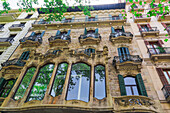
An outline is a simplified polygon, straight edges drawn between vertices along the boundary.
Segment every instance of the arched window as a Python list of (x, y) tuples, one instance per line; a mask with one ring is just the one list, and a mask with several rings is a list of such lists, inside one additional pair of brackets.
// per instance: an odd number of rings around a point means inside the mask
[(3, 78), (1, 78), (0, 81), (0, 97), (2, 97), (6, 98), (10, 92), (14, 85), (16, 81), (16, 79), (12, 79), (6, 80)]
[(136, 81), (134, 77), (125, 77), (124, 80), (125, 83), (125, 87), (127, 95), (139, 95), (138, 89), (137, 86)]
[(77, 63), (72, 65), (71, 74), (70, 76), (68, 88), (66, 100), (81, 100), (87, 102), (89, 101), (89, 97), (90, 85), (90, 80), (91, 74), (90, 70), (91, 72), (90, 66), (84, 63)]
[(29, 94), (26, 101), (37, 100), (42, 100), (44, 97), (47, 87), (48, 83), (49, 84), (52, 73), (54, 68), (54, 64), (48, 64), (46, 65), (41, 68), (40, 69), (38, 74), (36, 78)]
[(65, 82), (65, 78), (67, 73), (68, 64), (66, 63), (62, 63), (58, 65), (58, 67), (55, 77), (51, 91), (51, 93), (50, 94), (54, 97), (62, 94), (63, 87)]
[(106, 93), (105, 78), (105, 67), (101, 65), (97, 65), (95, 68), (94, 83), (94, 97), (98, 99), (102, 99), (106, 97)]
[(29, 85), (36, 70), (36, 68), (34, 67), (32, 67), (28, 69), (23, 78), (14, 96), (14, 99), (17, 100), (21, 98), (23, 98), (23, 97), (25, 93), (25, 92), (27, 89)]

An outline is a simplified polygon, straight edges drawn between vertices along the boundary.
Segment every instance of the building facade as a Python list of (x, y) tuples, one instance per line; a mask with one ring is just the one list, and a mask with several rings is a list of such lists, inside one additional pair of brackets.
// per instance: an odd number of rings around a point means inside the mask
[[(95, 11), (91, 11), (91, 17), (86, 16), (81, 12), (73, 9), (64, 14), (64, 18), (60, 21), (55, 22), (53, 21), (49, 22), (45, 21), (45, 15), (38, 8), (36, 14), (38, 18), (35, 22), (31, 20), (27, 31), (24, 36), (18, 39), (19, 44), (8, 60), (2, 63), (2, 68), (0, 72), (1, 79), (0, 80), (0, 99), (2, 103), (0, 109), (1, 113), (16, 113), (20, 112), (37, 113), (41, 112), (44, 113), (73, 113), (86, 112), (127, 113), (170, 113), (170, 84), (169, 77), (170, 74), (168, 46), (170, 42), (164, 42), (165, 36), (168, 32), (163, 29), (168, 27), (168, 19), (163, 20), (159, 20), (159, 16), (157, 17), (146, 18), (142, 16), (139, 18), (135, 18), (130, 11), (130, 3), (121, 3), (117, 4), (94, 6)], [(145, 15), (150, 6), (146, 5), (141, 13)], [(126, 13), (127, 15), (127, 20), (122, 16)]]

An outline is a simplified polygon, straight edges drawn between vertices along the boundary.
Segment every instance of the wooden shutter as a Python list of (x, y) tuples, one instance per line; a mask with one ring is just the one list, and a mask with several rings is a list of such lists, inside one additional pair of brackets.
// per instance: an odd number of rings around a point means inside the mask
[(30, 36), (34, 36), (35, 34), (35, 32), (32, 32)]
[(56, 34), (57, 35), (55, 36), (60, 35), (60, 30), (58, 30)]
[(45, 33), (45, 31), (42, 32), (40, 37), (42, 38)]
[(98, 28), (95, 29), (95, 34), (98, 34)]
[(137, 74), (136, 76), (136, 80), (138, 87), (139, 93), (144, 96), (148, 96), (146, 91), (145, 86), (143, 82), (143, 80), (141, 74)]
[(88, 34), (87, 33), (87, 29), (85, 27), (84, 31), (84, 35)]
[(162, 68), (156, 68), (158, 74), (163, 85), (168, 85), (169, 84), (166, 78), (165, 77), (164, 73), (163, 72)]
[(151, 24), (147, 24), (147, 28), (148, 26), (149, 30), (152, 30), (151, 26), (149, 25)]
[(138, 26), (140, 33), (142, 30), (141, 25), (139, 24), (136, 25)]
[(115, 33), (114, 27), (111, 27), (111, 33)]
[(74, 22), (75, 20), (75, 16), (73, 16), (71, 22)]
[(109, 20), (112, 20), (112, 15), (109, 14)]
[(86, 16), (85, 20), (87, 23), (88, 19), (88, 16)]
[(0, 90), (1, 90), (3, 86), (6, 81), (2, 76), (0, 79)]
[(124, 27), (123, 25), (122, 27), (122, 31), (125, 32)]
[(95, 16), (95, 21), (98, 21), (98, 15)]
[(165, 29), (167, 27), (165, 23), (161, 23), (164, 27)]
[(71, 30), (68, 30), (67, 35), (70, 35)]
[(118, 75), (119, 84), (120, 88), (121, 96), (123, 96), (127, 95), (126, 92), (125, 86), (124, 79), (122, 75)]

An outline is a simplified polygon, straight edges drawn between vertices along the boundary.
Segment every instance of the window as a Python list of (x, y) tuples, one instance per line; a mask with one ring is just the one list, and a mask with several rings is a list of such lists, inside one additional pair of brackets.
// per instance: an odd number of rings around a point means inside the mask
[(143, 80), (141, 74), (138, 74), (134, 77), (129, 77), (131, 76), (123, 77), (122, 75), (118, 75), (119, 83), (120, 88), (121, 96), (130, 95), (140, 95), (147, 96), (147, 94), (144, 83), (143, 84)]
[(123, 30), (121, 29), (115, 29), (115, 32), (120, 33), (118, 32), (123, 32)]
[(24, 19), (29, 19), (32, 15), (33, 14), (28, 14), (26, 18)]
[(9, 42), (10, 40), (11, 44), (13, 42), (15, 37), (17, 34), (12, 34), (14, 35), (10, 35), (8, 39)]
[(3, 29), (5, 24), (0, 24), (0, 30), (2, 30)]
[(3, 52), (2, 50), (0, 53), (0, 56)]
[(122, 48), (118, 48), (118, 51), (120, 62), (122, 62), (130, 60), (130, 55), (129, 51), (127, 47), (120, 47)]
[(112, 20), (119, 20), (119, 16), (112, 16)]
[(3, 78), (1, 78), (0, 81), (0, 97), (2, 97), (6, 98), (10, 92), (13, 87), (13, 86), (15, 83), (16, 79), (12, 79), (6, 80)]
[(58, 30), (56, 34), (55, 40), (56, 39), (69, 40), (70, 40), (70, 37), (69, 36), (71, 32), (71, 30), (60, 32), (60, 30)]
[(65, 82), (65, 78), (67, 73), (68, 64), (66, 63), (62, 63), (58, 65), (58, 67), (53, 83), (52, 88), (50, 94), (54, 97), (55, 97), (62, 94), (63, 88)]
[(26, 100), (26, 101), (37, 100), (43, 100), (48, 84), (49, 84), (52, 73), (53, 72), (54, 64), (48, 64), (46, 65), (41, 68), (40, 69), (38, 74), (31, 89), (29, 94)]
[(19, 60), (28, 60), (30, 52), (31, 51), (25, 51), (27, 52), (23, 52), (20, 57)]
[(64, 23), (67, 23), (72, 22), (72, 18), (66, 18)]
[(163, 69), (163, 72), (166, 79), (169, 84), (170, 84), (170, 70), (166, 69)]
[(89, 48), (87, 49), (85, 49), (85, 53), (90, 56), (93, 52), (93, 55), (95, 53), (95, 49)]
[(157, 27), (151, 27), (150, 24), (144, 24), (140, 25), (142, 24), (137, 24), (138, 27), (140, 32), (146, 32), (153, 31), (157, 31)]
[(27, 89), (29, 85), (36, 70), (36, 68), (34, 67), (32, 67), (28, 69), (23, 78), (17, 90), (16, 91), (15, 95), (14, 96), (15, 101), (16, 100), (20, 99), (24, 97), (25, 92)]
[(73, 64), (72, 66), (71, 73), (69, 81), (69, 83), (68, 87), (66, 100), (79, 100), (87, 102), (89, 101), (90, 84), (91, 70), (90, 66), (86, 65), (88, 64), (82, 63), (76, 63), (78, 64)]
[(101, 65), (97, 65), (95, 68), (94, 83), (94, 97), (98, 99), (102, 99), (106, 97), (106, 93), (105, 78), (105, 67)]
[(170, 84), (170, 69), (168, 69), (156, 68), (157, 71), (163, 85), (167, 85)]
[(125, 77), (124, 80), (125, 83), (125, 87), (127, 95), (139, 95), (137, 85), (134, 77)]
[(146, 31), (145, 32), (149, 31), (149, 29), (147, 25), (141, 25), (141, 27), (142, 31)]

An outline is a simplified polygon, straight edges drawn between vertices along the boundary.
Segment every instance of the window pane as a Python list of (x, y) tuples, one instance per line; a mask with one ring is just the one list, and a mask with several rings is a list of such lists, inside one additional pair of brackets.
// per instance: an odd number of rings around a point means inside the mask
[(51, 95), (54, 97), (62, 94), (63, 87), (65, 82), (65, 77), (67, 73), (68, 64), (66, 63), (61, 63), (63, 64), (59, 64), (57, 72), (55, 76), (55, 80), (53, 84), (52, 90), (51, 91)]
[(15, 94), (14, 99), (17, 100), (21, 98), (23, 98), (24, 95), (26, 90), (27, 90), (27, 89), (29, 85), (36, 70), (36, 68), (34, 67), (30, 68), (29, 68), (26, 73), (21, 83), (20, 84), (20, 85)]
[(125, 89), (126, 87), (126, 91), (127, 95), (132, 95), (132, 92), (131, 87), (126, 86)]
[(124, 78), (125, 84), (126, 85), (136, 85), (136, 83), (135, 78), (131, 77), (126, 77)]
[(38, 74), (34, 84), (29, 95), (27, 99), (27, 101), (36, 100), (42, 100), (44, 97), (47, 87), (47, 84), (48, 86), (53, 70), (54, 66), (53, 64), (49, 64), (44, 66), (40, 69), (40, 70)]
[(7, 97), (11, 90), (15, 82), (15, 79), (11, 80), (6, 81), (1, 90), (0, 98), (1, 97), (5, 97), (3, 98)]
[(168, 73), (165, 71), (163, 71), (166, 78), (169, 84), (170, 84), (170, 79), (168, 75), (168, 74), (170, 71), (168, 71)]
[(94, 97), (96, 97), (98, 99), (102, 99), (106, 97), (105, 81), (105, 67), (101, 65), (99, 65), (95, 67), (95, 75), (94, 80), (95, 78), (95, 84), (94, 89), (95, 87), (94, 91), (95, 89), (94, 93)]
[(134, 95), (139, 95), (137, 87), (138, 86), (134, 86), (132, 87)]
[(83, 63), (78, 63), (76, 64), (75, 64), (72, 66), (71, 75), (70, 77), (68, 89), (67, 96), (66, 100), (81, 100), (87, 102), (89, 101), (89, 97), (90, 83), (90, 77), (91, 75), (90, 70), (90, 66), (87, 65)]

